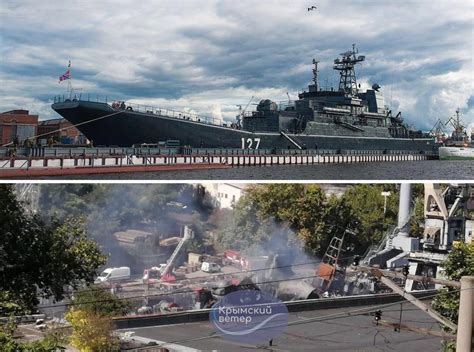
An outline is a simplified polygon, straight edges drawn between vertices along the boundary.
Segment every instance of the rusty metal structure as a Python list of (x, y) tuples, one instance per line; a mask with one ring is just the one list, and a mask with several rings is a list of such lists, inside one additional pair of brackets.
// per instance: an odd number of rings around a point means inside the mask
[(329, 290), (336, 273), (337, 266), (343, 243), (346, 232), (340, 237), (336, 235), (332, 238), (328, 247), (316, 271), (315, 286), (320, 293), (323, 293)]

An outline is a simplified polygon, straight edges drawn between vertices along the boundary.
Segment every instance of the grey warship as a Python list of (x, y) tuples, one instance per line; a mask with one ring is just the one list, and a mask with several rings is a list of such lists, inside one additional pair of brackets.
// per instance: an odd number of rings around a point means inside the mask
[(375, 153), (401, 152), (418, 153), (436, 153), (436, 144), (433, 137), (423, 132), (410, 130), (404, 122), (399, 111), (395, 116), (385, 104), (379, 85), (375, 84), (364, 92), (360, 91), (360, 87), (357, 83), (355, 66), (365, 60), (365, 56), (358, 55), (358, 51), (353, 44), (352, 50), (342, 53), (334, 62), (333, 68), (340, 73), (339, 89), (323, 89), (318, 83), (318, 61), (313, 60), (313, 79), (307, 90), (299, 93), (298, 100), (279, 103), (266, 99), (260, 100), (255, 111), (239, 113), (234, 123), (226, 123), (218, 120), (189, 113), (121, 102), (94, 101), (83, 96), (55, 97), (51, 108), (75, 125), (86, 137), (97, 145), (118, 146), (126, 147), (139, 144), (155, 144), (172, 141), (180, 145), (200, 148), (279, 149), (311, 149), (358, 150), (371, 151)]

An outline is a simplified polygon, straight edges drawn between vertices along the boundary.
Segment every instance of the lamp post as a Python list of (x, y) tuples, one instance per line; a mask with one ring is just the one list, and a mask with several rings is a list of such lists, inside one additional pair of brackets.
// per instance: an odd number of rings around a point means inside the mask
[(392, 193), (388, 191), (385, 191), (381, 192), (381, 194), (384, 198), (384, 208), (383, 213), (385, 217), (387, 205), (387, 199), (391, 194)]

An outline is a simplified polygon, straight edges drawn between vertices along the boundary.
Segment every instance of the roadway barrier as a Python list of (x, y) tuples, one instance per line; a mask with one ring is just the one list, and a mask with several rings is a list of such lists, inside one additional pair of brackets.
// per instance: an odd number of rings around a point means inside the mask
[[(392, 293), (338, 297), (285, 302), (288, 308), (289, 312), (296, 312), (327, 309), (354, 307), (372, 305), (378, 305), (405, 301), (400, 295)], [(116, 329), (128, 329), (152, 326), (168, 325), (190, 323), (209, 320), (210, 309), (199, 310), (173, 313), (134, 316), (114, 318), (113, 321)], [(433, 295), (436, 291), (430, 290), (413, 293), (414, 297), (421, 298)]]

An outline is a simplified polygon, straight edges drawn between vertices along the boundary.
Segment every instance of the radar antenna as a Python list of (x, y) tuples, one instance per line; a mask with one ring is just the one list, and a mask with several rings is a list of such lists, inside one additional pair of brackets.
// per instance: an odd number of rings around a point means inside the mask
[(356, 80), (355, 67), (356, 64), (365, 61), (365, 56), (355, 56), (358, 54), (358, 50), (353, 43), (352, 50), (339, 54), (343, 57), (340, 59), (338, 58), (334, 60), (334, 69), (340, 71), (340, 76), (339, 91), (343, 91), (348, 94), (352, 96), (358, 94), (358, 89)]

